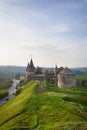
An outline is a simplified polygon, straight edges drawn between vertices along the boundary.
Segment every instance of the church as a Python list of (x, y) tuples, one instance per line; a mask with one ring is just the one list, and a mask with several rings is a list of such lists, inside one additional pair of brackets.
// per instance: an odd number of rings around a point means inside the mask
[(30, 82), (30, 80), (39, 80), (40, 81), (45, 80), (45, 75), (43, 74), (36, 74), (36, 69), (33, 62), (32, 57), (29, 64), (29, 61), (26, 69), (26, 76)]
[(63, 67), (58, 68), (57, 65), (56, 65), (54, 69), (54, 73), (45, 72), (44, 74), (36, 74), (36, 69), (33, 62), (32, 57), (29, 64), (29, 61), (26, 68), (26, 76), (30, 82), (32, 80), (36, 80), (43, 81), (44, 80), (49, 83), (57, 85), (59, 88), (64, 88), (75, 87), (76, 85), (76, 76), (74, 72), (72, 72), (72, 70), (66, 67), (65, 68)]
[(29, 61), (26, 69), (26, 76), (28, 77), (30, 75), (34, 75), (35, 73), (35, 69), (32, 58), (31, 57), (30, 63), (29, 65)]

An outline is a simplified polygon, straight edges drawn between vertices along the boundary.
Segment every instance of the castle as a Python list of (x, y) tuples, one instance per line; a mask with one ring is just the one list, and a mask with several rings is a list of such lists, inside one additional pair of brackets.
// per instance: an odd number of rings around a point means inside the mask
[(36, 74), (36, 70), (34, 66), (32, 58), (31, 59), (29, 64), (29, 61), (26, 69), (26, 77), (28, 77), (29, 81), (32, 80), (37, 80), (41, 81), (44, 80), (49, 83), (54, 84), (55, 84), (59, 87), (61, 88), (74, 87), (76, 86), (76, 77), (75, 73), (71, 72), (73, 71), (66, 67), (65, 68), (63, 67), (58, 68), (57, 65), (55, 66), (54, 73), (50, 73), (47, 71), (43, 74)]

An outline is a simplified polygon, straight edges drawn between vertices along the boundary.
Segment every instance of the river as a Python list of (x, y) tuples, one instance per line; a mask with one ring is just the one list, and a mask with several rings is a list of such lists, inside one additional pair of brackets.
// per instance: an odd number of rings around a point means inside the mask
[(20, 81), (15, 79), (13, 79), (13, 82), (11, 86), (8, 91), (10, 93), (2, 99), (0, 101), (0, 106), (4, 104), (10, 100), (15, 96), (16, 92), (16, 88)]

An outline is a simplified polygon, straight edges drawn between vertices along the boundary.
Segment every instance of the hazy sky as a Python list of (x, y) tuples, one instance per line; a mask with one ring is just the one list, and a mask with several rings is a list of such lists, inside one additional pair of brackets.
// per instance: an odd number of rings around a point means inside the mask
[(87, 67), (87, 0), (0, 0), (0, 65), (12, 65), (25, 66), (30, 59), (32, 55), (35, 66), (45, 66), (54, 67), (57, 63), (58, 67), (62, 66), (75, 67)]

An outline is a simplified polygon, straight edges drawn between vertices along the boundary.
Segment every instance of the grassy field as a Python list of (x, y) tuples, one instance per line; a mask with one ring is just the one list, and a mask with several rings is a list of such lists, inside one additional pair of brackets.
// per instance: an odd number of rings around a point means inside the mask
[[(36, 81), (32, 81), (23, 86), (22, 87), (21, 92), (13, 99), (11, 100), (6, 104), (0, 107), (0, 130), (86, 130), (87, 128), (87, 90), (85, 87), (85, 90), (81, 88), (62, 89), (60, 89), (57, 87), (53, 85), (50, 85), (44, 82), (40, 83), (40, 84)], [(85, 96), (84, 94), (85, 92)]]

